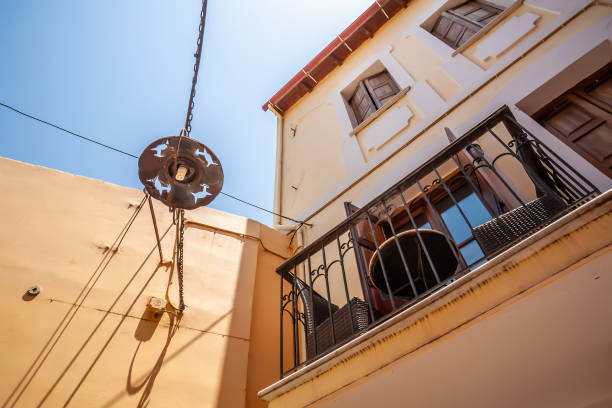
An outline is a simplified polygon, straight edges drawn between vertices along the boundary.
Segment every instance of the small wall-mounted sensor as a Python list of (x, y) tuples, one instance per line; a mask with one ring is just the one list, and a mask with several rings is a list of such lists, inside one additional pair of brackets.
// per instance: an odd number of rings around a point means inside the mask
[(30, 301), (34, 299), (41, 291), (41, 290), (40, 286), (36, 285), (32, 285), (34, 286), (30, 286), (22, 296), (23, 301)]

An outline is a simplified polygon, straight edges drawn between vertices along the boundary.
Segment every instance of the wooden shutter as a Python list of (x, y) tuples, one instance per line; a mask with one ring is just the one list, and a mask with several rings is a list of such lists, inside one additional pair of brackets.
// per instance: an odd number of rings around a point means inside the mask
[(612, 115), (608, 112), (589, 102), (570, 93), (560, 108), (550, 114), (542, 123), (549, 131), (558, 137), (607, 175), (612, 178)]
[(612, 178), (612, 62), (604, 67), (534, 114), (533, 118), (584, 158), (608, 176)]
[(399, 88), (393, 79), (387, 71), (383, 71), (383, 72), (367, 78), (364, 82), (368, 91), (374, 102), (377, 110), (399, 92)]
[(499, 14), (503, 11), (503, 9), (495, 7), (475, 1), (470, 1), (450, 10), (450, 13), (462, 17), (479, 26), (483, 27), (495, 18)]
[(582, 89), (576, 91), (576, 94), (582, 98), (608, 112), (608, 113), (612, 113), (612, 68), (608, 68), (606, 73), (602, 77), (590, 82)]
[(350, 98), (349, 103), (353, 111), (358, 124), (362, 122), (369, 116), (375, 112), (377, 108), (372, 100), (369, 95), (363, 83), (364, 82), (360, 82), (352, 97)]
[(471, 27), (470, 25), (463, 21), (455, 19), (445, 11), (439, 18), (432, 32), (437, 37), (450, 46), (456, 49), (458, 46), (466, 41), (477, 32), (477, 29)]
[(469, 1), (457, 7), (443, 12), (434, 26), (432, 32), (437, 37), (452, 47), (457, 48), (464, 43), (483, 27), (494, 19), (503, 10), (492, 6), (475, 1)]
[[(367, 220), (363, 220), (351, 227), (351, 233), (355, 240), (354, 245), (354, 249), (359, 272), (362, 289), (366, 297), (371, 303), (374, 310), (381, 314), (385, 314), (390, 313), (393, 309), (388, 295), (379, 289), (374, 287), (369, 284), (369, 263), (376, 249), (371, 229)], [(383, 229), (377, 224), (375, 219), (371, 219), (376, 237), (376, 241), (379, 246), (386, 240)], [(344, 202), (347, 218), (360, 209), (349, 202)], [(397, 308), (406, 302), (399, 297), (393, 297)]]

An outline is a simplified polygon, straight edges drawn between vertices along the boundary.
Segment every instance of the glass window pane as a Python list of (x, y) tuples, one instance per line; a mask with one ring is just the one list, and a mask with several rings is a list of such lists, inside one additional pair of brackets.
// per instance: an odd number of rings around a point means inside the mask
[(462, 242), (471, 237), (471, 233), (470, 229), (468, 225), (465, 221), (458, 208), (454, 205), (453, 205), (441, 213), (442, 219), (443, 219), (455, 242), (458, 244)]
[(460, 250), (462, 254), (468, 265), (470, 265), (474, 263), (485, 256), (477, 242), (474, 240), (461, 248)]
[[(467, 184), (453, 191), (453, 198), (458, 202), (461, 209), (473, 227), (480, 225), (492, 218), (486, 208), (477, 196)], [(436, 205), (454, 240), (458, 244), (464, 241), (472, 236), (469, 226), (461, 213), (449, 196), (441, 200)]]
[(488, 221), (492, 218), (486, 208), (475, 193), (471, 193), (466, 197), (458, 202), (473, 227), (478, 226)]

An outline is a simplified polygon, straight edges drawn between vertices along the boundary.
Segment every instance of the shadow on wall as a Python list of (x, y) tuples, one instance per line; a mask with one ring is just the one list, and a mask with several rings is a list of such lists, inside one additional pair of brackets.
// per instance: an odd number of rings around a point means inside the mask
[[(131, 395), (136, 393), (146, 385), (145, 391), (139, 402), (138, 407), (146, 407), (148, 403), (148, 397), (152, 390), (155, 379), (161, 368), (162, 364), (166, 364), (175, 358), (203, 336), (209, 333), (206, 332), (216, 325), (233, 312), (229, 311), (224, 314), (214, 321), (199, 334), (166, 358), (166, 354), (172, 338), (180, 326), (180, 320), (178, 320), (176, 325), (173, 325), (173, 318), (171, 318), (171, 322), (168, 328), (168, 335), (166, 343), (161, 352), (153, 368), (150, 373), (135, 380), (132, 380), (132, 376), (133, 366), (140, 347), (143, 341), (140, 341), (136, 348), (130, 364), (126, 386), (127, 393)], [(117, 395), (102, 405), (103, 408), (108, 408), (115, 406), (116, 402), (126, 395), (120, 391)], [(136, 386), (134, 383), (141, 384)]]
[[(61, 339), (63, 344), (68, 335), (67, 331), (74, 327), (77, 314), (82, 315), (81, 307), (101, 280), (102, 275), (107, 276), (113, 268), (109, 266), (144, 204), (144, 198), (119, 232), (109, 250), (105, 251), (97, 265), (67, 310), (42, 348), (2, 404), (3, 408), (16, 407), (33, 387), (33, 383), (44, 371), (46, 381), (51, 381), (49, 386), (33, 398), (41, 398), (34, 406), (46, 406), (52, 401), (51, 397), (66, 392), (67, 398), (60, 403), (64, 407), (74, 403), (75, 398), (121, 329), (125, 330), (127, 318), (135, 319), (130, 313), (156, 275), (167, 267), (157, 263), (152, 265), (152, 256), (156, 256), (157, 246), (153, 246), (132, 274), (126, 274), (127, 281), (122, 286), (110, 305), (101, 310), (101, 316), (89, 333), (84, 333), (85, 339), (68, 353), (66, 362), (49, 376), (51, 361), (61, 354), (58, 345)], [(169, 324), (160, 324), (162, 316), (156, 316), (147, 310), (138, 318), (138, 324), (133, 334), (136, 342), (131, 356), (125, 358), (125, 375), (125, 387), (99, 406), (112, 407), (125, 402), (126, 398), (140, 393), (136, 406), (143, 407), (150, 405), (150, 399), (163, 365), (173, 360), (206, 335), (215, 326), (232, 315), (235, 310), (251, 310), (252, 285), (244, 281), (255, 278), (244, 273), (238, 273), (235, 290), (236, 296), (232, 308), (221, 315), (179, 348), (169, 353), (171, 343), (180, 326), (180, 319), (169, 314)], [(248, 353), (248, 339), (238, 338), (228, 335), (216, 405), (221, 407), (234, 406), (237, 401), (244, 400), (244, 387), (240, 389), (236, 386), (242, 383), (246, 387), (246, 376)], [(239, 271), (251, 270), (250, 262), (257, 261), (258, 247), (246, 245), (243, 240), (242, 250), (239, 256)], [(124, 311), (119, 314), (111, 311), (120, 303), (124, 303), (126, 294), (137, 278), (144, 281), (140, 287), (134, 288), (136, 292)], [(156, 330), (163, 330), (158, 354), (144, 353), (143, 343), (152, 340)], [(243, 315), (240, 319), (231, 319), (229, 333), (239, 332), (239, 326), (246, 322)], [(139, 356), (147, 356), (144, 373), (138, 369)], [(101, 327), (118, 317), (117, 321), (109, 332)], [(161, 239), (167, 236), (174, 225), (170, 224), (162, 233)], [(108, 333), (97, 347), (98, 339), (101, 332)], [(24, 295), (23, 301), (31, 301), (32, 297)], [(74, 378), (77, 367), (81, 374)], [(238, 379), (237, 374), (245, 376)], [(154, 363), (149, 370), (149, 363)]]
[[(105, 252), (101, 260), (50, 337), (29, 367), (3, 403), (2, 407), (14, 407), (23, 395), (73, 320), (87, 297), (91, 292), (102, 275), (107, 269), (110, 263), (145, 202), (144, 198), (125, 224), (108, 251)], [(42, 406), (60, 382), (97, 331), (126, 291), (129, 286), (140, 273), (144, 266), (156, 249), (154, 246), (125, 285), (113, 302), (107, 309), (98, 323), (47, 392), (45, 394), (37, 406)], [(160, 269), (160, 265), (157, 265), (126, 311), (113, 331), (64, 404), (64, 407), (68, 405), (85, 380), (124, 321), (128, 316), (128, 314), (149, 283)], [(172, 225), (165, 230), (162, 239), (167, 234)], [(24, 300), (28, 301), (33, 299), (24, 295)], [(165, 348), (171, 338), (170, 334)]]
[(161, 316), (155, 320), (144, 320), (149, 318), (150, 311), (146, 310), (141, 318), (134, 337), (140, 340), (137, 346), (130, 363), (126, 385), (127, 394), (132, 395), (138, 393), (144, 386), (144, 390), (138, 403), (137, 408), (146, 407), (149, 401), (149, 397), (157, 376), (160, 371), (170, 343), (179, 326), (180, 319), (175, 326), (174, 321), (174, 316), (170, 315), (170, 323), (168, 327), (168, 331), (166, 341), (163, 348), (152, 369), (148, 375), (143, 379), (138, 381), (140, 384), (133, 384), (132, 379), (132, 374), (135, 360), (141, 345), (144, 341), (148, 341), (157, 327)]

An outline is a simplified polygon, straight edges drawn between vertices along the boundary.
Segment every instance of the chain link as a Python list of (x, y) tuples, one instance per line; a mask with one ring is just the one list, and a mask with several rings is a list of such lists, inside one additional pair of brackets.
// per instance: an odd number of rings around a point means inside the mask
[(196, 92), (196, 87), (199, 69), (202, 52), (203, 38), (207, 6), (207, 0), (203, 0), (200, 16), (199, 32), (198, 36), (196, 53), (194, 55), (195, 59), (194, 68), (194, 74), (192, 80), (192, 84), (186, 119), (184, 128), (187, 137), (190, 137), (191, 127), (191, 122), (193, 118), (194, 99)]
[[(192, 80), (192, 84), (185, 125), (181, 132), (175, 160), (177, 160), (180, 149), (180, 142), (183, 136), (190, 137), (191, 128), (191, 124), (193, 117), (194, 100), (196, 92), (196, 87), (201, 57), (207, 5), (207, 0), (203, 0), (202, 5), (196, 51), (194, 55), (195, 59), (194, 68), (194, 72)], [(183, 262), (184, 234), (184, 210), (180, 208), (177, 224), (178, 233), (177, 256), (177, 272), (179, 288), (179, 302), (178, 313), (182, 314), (186, 306), (184, 303), (184, 285)]]
[(184, 287), (183, 283), (184, 279), (183, 272), (183, 255), (184, 233), (184, 210), (180, 208), (179, 213), (179, 218), (177, 226), (179, 230), (179, 238), (177, 248), (177, 270), (179, 289), (179, 305), (178, 310), (179, 314), (182, 314), (185, 308), (184, 299)]

